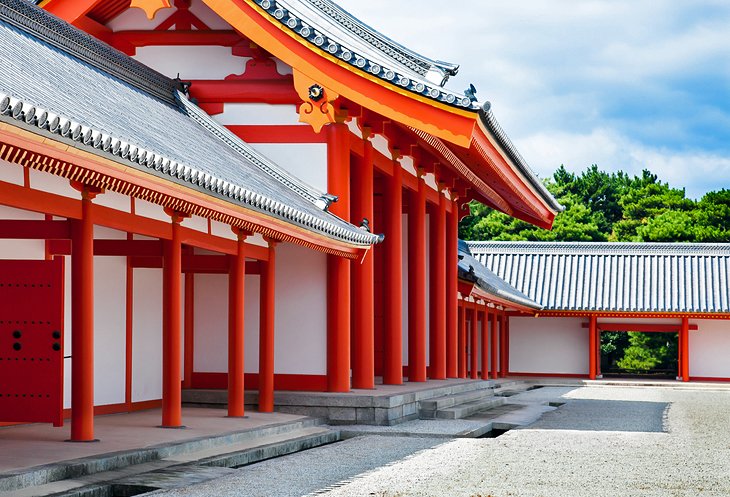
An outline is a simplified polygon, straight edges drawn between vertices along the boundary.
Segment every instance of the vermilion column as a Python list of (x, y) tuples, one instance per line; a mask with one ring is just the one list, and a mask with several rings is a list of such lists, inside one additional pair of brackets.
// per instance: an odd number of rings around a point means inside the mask
[(466, 301), (461, 300), (459, 308), (460, 314), (460, 321), (458, 333), (458, 378), (467, 378), (466, 349), (466, 314), (467, 312)]
[(596, 347), (596, 340), (597, 320), (595, 316), (590, 316), (589, 325), (589, 379), (594, 380), (596, 379), (596, 357), (595, 353)]
[(478, 308), (475, 304), (472, 310), (472, 314), (470, 344), (470, 356), (471, 368), (470, 375), (471, 379), (478, 379), (478, 315), (479, 313)]
[(444, 184), (439, 183), (439, 203), (437, 213), (431, 215), (429, 239), (430, 243), (430, 282), (429, 286), (430, 296), (429, 302), (430, 312), (429, 328), (430, 342), (429, 356), (430, 360), (430, 378), (435, 379), (446, 379), (446, 261), (446, 198), (441, 192)]
[(680, 344), (682, 352), (681, 370), (682, 382), (688, 382), (690, 378), (689, 377), (689, 325), (688, 318), (685, 316), (682, 320), (682, 324), (680, 332)]
[[(360, 264), (353, 264), (352, 274), (353, 284), (353, 341), (353, 359), (352, 384), (353, 388), (366, 389), (374, 389), (374, 364), (375, 360), (374, 345), (374, 256), (373, 251), (369, 250)], [(371, 132), (369, 128), (363, 126), (363, 158), (360, 167), (356, 167), (353, 179), (353, 192), (357, 191), (357, 195), (353, 195), (352, 220), (356, 225), (363, 219), (367, 219), (374, 231), (373, 222), (374, 213), (373, 202), (374, 197), (373, 176), (373, 147), (369, 139)]]
[(408, 347), (409, 381), (416, 382), (426, 381), (426, 310), (425, 302), (426, 296), (426, 233), (425, 229), (426, 199), (426, 186), (422, 176), (422, 170), (419, 169), (417, 177), (418, 189), (410, 192), (408, 232), (409, 239), (408, 276)]
[(385, 254), (384, 255), (386, 272), (385, 277), (384, 326), (384, 366), (383, 380), (384, 384), (402, 384), (403, 380), (402, 369), (402, 216), (402, 167), (398, 160), (400, 156), (396, 149), (393, 160), (393, 174), (386, 186), (386, 235), (384, 243)]
[(94, 289), (93, 236), (92, 200), (95, 195), (86, 188), (81, 188), (82, 201), (81, 219), (73, 221), (71, 266), (72, 290), (72, 360), (71, 413), (71, 442), (94, 442)]
[(495, 379), (497, 378), (499, 361), (498, 354), (499, 349), (498, 338), (498, 311), (495, 307), (494, 311), (492, 324), (491, 329), (491, 377)]
[(276, 242), (268, 238), (268, 261), (261, 261), (262, 272), (260, 278), (260, 314), (259, 347), (259, 412), (273, 412), (274, 406), (274, 364), (275, 352), (274, 348), (275, 340), (275, 268), (276, 258), (275, 248)]
[(481, 361), (482, 365), (481, 369), (483, 381), (489, 378), (488, 370), (489, 352), (489, 338), (488, 329), (490, 317), (490, 313), (488, 308), (485, 308), (481, 330)]
[(450, 378), (455, 378), (459, 376), (458, 315), (457, 275), (458, 253), (458, 214), (456, 200), (451, 200), (451, 211), (447, 217), (445, 242), (446, 246), (445, 252), (446, 288), (446, 375)]
[[(348, 392), (350, 388), (350, 339), (351, 271), (350, 261), (344, 258), (328, 254), (327, 317), (327, 362), (328, 390), (332, 392)], [(330, 211), (346, 221), (350, 220), (350, 165), (349, 130), (343, 121), (327, 125), (328, 189), (330, 193), (338, 197), (338, 201), (330, 205)]]
[(164, 241), (163, 281), (163, 348), (162, 423), (161, 427), (168, 428), (182, 428), (181, 403), (181, 257), (180, 224), (182, 217), (179, 213), (172, 212), (171, 217), (171, 239)]
[(229, 322), (228, 345), (228, 417), (244, 417), (244, 346), (245, 331), (244, 327), (245, 281), (245, 239), (247, 234), (236, 229), (237, 241), (237, 253), (231, 262), (229, 270)]

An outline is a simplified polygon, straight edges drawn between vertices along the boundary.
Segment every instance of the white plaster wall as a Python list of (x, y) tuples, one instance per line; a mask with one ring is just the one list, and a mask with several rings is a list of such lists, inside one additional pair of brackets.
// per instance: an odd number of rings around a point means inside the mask
[(297, 125), (308, 126), (310, 125), (300, 123), (296, 105), (283, 104), (251, 103), (224, 103), (224, 112), (213, 117), (215, 120), (224, 125)]
[(132, 402), (159, 399), (162, 395), (162, 270), (156, 269), (139, 268), (134, 270), (133, 312), (132, 379)]
[(95, 405), (123, 403), (125, 399), (126, 326), (126, 257), (94, 257), (94, 401)]
[(92, 203), (104, 206), (125, 212), (131, 212), (131, 197), (114, 192), (106, 191), (105, 193), (97, 196)]
[(5, 160), (0, 159), (0, 181), (1, 181), (18, 185), (24, 185), (24, 175), (23, 166), (5, 161)]
[[(31, 259), (45, 259), (45, 245), (43, 240), (26, 240), (4, 239), (0, 241), (0, 259), (20, 259), (24, 260)], [(41, 220), (45, 219), (43, 214), (2, 206), (0, 204), (0, 219), (15, 220)]]
[(208, 220), (202, 217), (193, 215), (187, 218), (184, 218), (181, 223), (181, 226), (192, 229), (198, 231), (206, 233), (208, 232)]
[(277, 245), (275, 336), (275, 372), (281, 374), (308, 374), (317, 375), (326, 374), (327, 292), (327, 258), (325, 254), (290, 244)]
[(276, 164), (302, 181), (322, 191), (327, 191), (327, 145), (323, 143), (308, 144), (304, 143), (299, 144), (250, 144), (254, 149), (260, 152)]
[(195, 297), (194, 318), (194, 372), (227, 372), (228, 312), (228, 274), (196, 274), (194, 292)]
[[(94, 239), (108, 239), (125, 240), (127, 237), (126, 232), (102, 226), (94, 225)], [(99, 258), (95, 258), (95, 267), (98, 260), (99, 261), (108, 258), (107, 256)], [(125, 275), (126, 278), (126, 272)]]
[(690, 320), (690, 324), (698, 324), (698, 331), (689, 331), (690, 376), (705, 377), (730, 378), (730, 320)]
[[(194, 343), (194, 372), (213, 372), (226, 373), (228, 368), (228, 274), (195, 274)], [(259, 311), (259, 293), (260, 277), (256, 275), (247, 275), (245, 280), (244, 339), (244, 357), (245, 373), (258, 373)]]
[(211, 234), (217, 236), (228, 239), (235, 240), (237, 239), (236, 235), (233, 232), (230, 225), (213, 220), (211, 220)]
[(589, 342), (588, 330), (581, 327), (581, 323), (586, 320), (579, 318), (550, 318), (510, 317), (510, 371), (526, 373), (587, 374), (589, 356), (588, 352)]
[(76, 199), (80, 199), (80, 194), (78, 191), (71, 187), (69, 180), (46, 172), (31, 169), (29, 174), (31, 188), (59, 195)]
[(241, 57), (232, 55), (230, 47), (212, 46), (148, 46), (137, 48), (135, 59), (163, 74), (171, 78), (179, 77), (184, 80), (195, 79), (206, 79), (221, 80), (232, 74), (240, 74), (244, 72), (247, 57)]
[(171, 219), (164, 211), (164, 207), (141, 199), (135, 199), (135, 213), (140, 216), (158, 220), (169, 223)]

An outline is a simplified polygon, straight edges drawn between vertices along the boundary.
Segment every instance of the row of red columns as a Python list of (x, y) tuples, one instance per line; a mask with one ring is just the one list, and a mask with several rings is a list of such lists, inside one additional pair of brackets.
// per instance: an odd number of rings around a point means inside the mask
[[(418, 169), (418, 187), (409, 195), (408, 322), (408, 359), (409, 381), (425, 381), (428, 376), (435, 379), (457, 376), (457, 283), (456, 266), (446, 262), (457, 260), (457, 239), (458, 217), (455, 199), (448, 200), (440, 183), (439, 202), (431, 214), (430, 261), (426, 257), (426, 184), (423, 177), (423, 169)], [(370, 250), (360, 263), (353, 264), (341, 257), (328, 256), (328, 304), (327, 363), (328, 390), (338, 392), (348, 391), (350, 386), (350, 366), (352, 370), (352, 388), (374, 389), (374, 256)], [(386, 385), (403, 383), (402, 289), (402, 247), (403, 173), (398, 149), (393, 149), (392, 175), (385, 180), (383, 228), (386, 240), (382, 247), (385, 270), (383, 317), (383, 381)], [(357, 224), (364, 218), (373, 221), (373, 148), (370, 141), (371, 129), (363, 126), (363, 161), (350, 172), (349, 128), (342, 122), (345, 116), (337, 116), (338, 122), (327, 125), (328, 163), (328, 191), (338, 196), (338, 201), (331, 205), (330, 211), (342, 218)], [(426, 310), (426, 276), (427, 263), (430, 270), (430, 310)], [(426, 361), (427, 336), (430, 341), (430, 365)], [(426, 312), (429, 312), (429, 330), (426, 329)], [(448, 202), (452, 202), (451, 212), (447, 213)]]
[[(458, 305), (459, 324), (458, 329), (458, 342), (459, 352), (457, 360), (458, 364), (458, 377), (475, 379), (479, 378), (479, 353), (481, 356), (481, 375), (482, 379), (503, 377), (507, 376), (509, 369), (509, 333), (507, 316), (503, 312), (485, 305), (461, 300)], [(491, 362), (491, 372), (486, 368)], [(482, 324), (480, 331), (478, 325), (480, 320)]]
[[(81, 218), (72, 222), (72, 334), (71, 441), (82, 442), (94, 441), (94, 309), (93, 198), (98, 191), (82, 186), (75, 185), (81, 192)], [(167, 212), (171, 217), (170, 239), (164, 240), (163, 269), (163, 304), (162, 411), (161, 428), (182, 428), (181, 391), (181, 359), (182, 341), (181, 296), (182, 250), (180, 227), (184, 214), (177, 212)], [(245, 240), (248, 233), (234, 228), (237, 235), (237, 252), (231, 261), (229, 275), (228, 417), (244, 417), (244, 338)], [(262, 264), (261, 285), (260, 369), (259, 411), (273, 412), (274, 364), (274, 341), (275, 241), (269, 240), (269, 259)]]

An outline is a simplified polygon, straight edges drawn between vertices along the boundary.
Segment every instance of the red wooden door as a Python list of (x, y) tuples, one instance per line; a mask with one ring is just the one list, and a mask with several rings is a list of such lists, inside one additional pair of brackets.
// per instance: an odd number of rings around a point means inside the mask
[(57, 426), (63, 426), (63, 304), (64, 294), (63, 260), (0, 260), (0, 422), (49, 422)]

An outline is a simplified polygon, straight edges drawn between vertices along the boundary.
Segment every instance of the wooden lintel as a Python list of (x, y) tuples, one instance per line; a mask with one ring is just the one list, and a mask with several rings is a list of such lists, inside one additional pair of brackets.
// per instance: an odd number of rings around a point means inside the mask
[[(681, 328), (681, 323), (675, 324), (630, 323), (602, 323), (600, 322), (596, 324), (599, 331), (609, 331), (622, 332), (627, 331), (650, 332), (679, 332)], [(698, 324), (689, 324), (689, 330), (698, 330)], [(589, 323), (584, 323), (580, 324), (584, 328), (589, 328)]]
[(62, 220), (0, 220), (0, 239), (36, 239), (55, 240), (70, 239), (70, 225), (68, 221)]
[(94, 256), (130, 256), (153, 257), (161, 257), (163, 253), (162, 241), (158, 240), (130, 240), (98, 239), (94, 241)]

